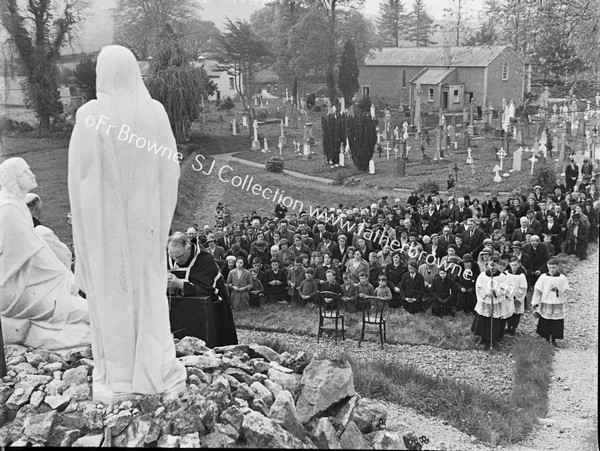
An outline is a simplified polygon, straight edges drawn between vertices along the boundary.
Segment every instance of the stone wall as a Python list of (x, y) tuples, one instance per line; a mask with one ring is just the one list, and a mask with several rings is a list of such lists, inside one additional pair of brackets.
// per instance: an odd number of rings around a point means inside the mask
[(387, 414), (381, 405), (361, 398), (354, 389), (352, 370), (348, 364), (310, 358), (302, 352), (293, 356), (286, 352), (280, 354), (267, 347), (255, 344), (208, 349), (200, 339), (188, 337), (176, 342), (177, 356), (187, 370), (188, 397), (173, 395), (140, 396), (113, 406), (106, 406), (91, 400), (91, 376), (94, 364), (90, 347), (62, 352), (29, 349), (19, 346), (7, 346), (8, 375), (0, 382), (0, 446), (46, 446), (209, 447), (387, 449), (404, 449), (407, 436), (385, 429)]

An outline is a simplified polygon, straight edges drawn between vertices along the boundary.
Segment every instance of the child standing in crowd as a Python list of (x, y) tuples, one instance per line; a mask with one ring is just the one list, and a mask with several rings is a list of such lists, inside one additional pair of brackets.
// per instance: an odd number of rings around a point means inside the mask
[(368, 276), (364, 271), (359, 274), (359, 283), (357, 284), (357, 288), (359, 301), (358, 306), (358, 310), (362, 310), (362, 309), (367, 303), (362, 301), (366, 297), (371, 296), (375, 296), (375, 291), (372, 285), (368, 281)]
[(290, 297), (291, 303), (295, 305), (298, 303), (299, 289), (301, 284), (305, 279), (305, 275), (306, 271), (302, 264), (302, 258), (299, 256), (295, 258), (294, 265), (287, 273), (288, 285), (288, 293)]
[(261, 282), (257, 277), (258, 270), (252, 267), (249, 271), (251, 275), (252, 281), (252, 286), (249, 293), (250, 294), (249, 301), (249, 305), (252, 307), (261, 307), (261, 300), (264, 299), (264, 288)]
[(314, 269), (310, 267), (306, 269), (305, 275), (305, 279), (301, 282), (299, 290), (299, 300), (301, 305), (314, 304), (318, 290), (318, 285), (314, 278)]
[(378, 279), (378, 286), (375, 290), (375, 296), (389, 303), (392, 299), (392, 294), (390, 289), (387, 285), (387, 279), (385, 275), (381, 275)]
[(557, 260), (552, 259), (547, 262), (548, 272), (540, 275), (535, 285), (532, 300), (532, 304), (534, 316), (538, 317), (537, 334), (549, 341), (551, 340), (553, 345), (557, 346), (556, 339), (564, 339), (564, 323), (566, 303), (566, 292), (570, 289), (568, 281), (565, 275), (560, 273)]
[(352, 282), (349, 274), (347, 273), (342, 274), (343, 279), (343, 283), (341, 286), (342, 297), (341, 299), (346, 311), (351, 312), (357, 312), (357, 307), (358, 291), (356, 285)]

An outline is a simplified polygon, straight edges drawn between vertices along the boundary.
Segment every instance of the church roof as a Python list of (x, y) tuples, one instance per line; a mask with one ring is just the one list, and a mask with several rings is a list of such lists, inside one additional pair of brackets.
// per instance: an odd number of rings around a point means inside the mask
[[(447, 67), (448, 65), (444, 63), (444, 55), (445, 49), (441, 46), (435, 47), (387, 47), (383, 48), (372, 57), (366, 59), (364, 66), (427, 66), (431, 67), (440, 66)], [(449, 66), (458, 67), (486, 67), (504, 50), (509, 46), (503, 46), (453, 46), (448, 48), (452, 57), (452, 60)]]
[(436, 85), (440, 83), (457, 69), (455, 68), (446, 69), (444, 68), (429, 68), (423, 73), (419, 76), (415, 77), (409, 81), (412, 83), (419, 83), (423, 85)]

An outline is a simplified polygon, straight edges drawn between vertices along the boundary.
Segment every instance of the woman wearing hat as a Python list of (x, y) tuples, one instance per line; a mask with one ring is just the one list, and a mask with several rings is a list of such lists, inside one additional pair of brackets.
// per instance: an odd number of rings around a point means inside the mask
[(392, 299), (389, 304), (389, 308), (397, 308), (401, 306), (400, 290), (398, 286), (401, 281), (403, 276), (407, 269), (401, 262), (401, 251), (394, 251), (392, 254), (392, 262), (385, 266), (385, 273), (388, 283), (394, 285), (391, 287), (392, 295)]
[(560, 253), (562, 248), (561, 229), (561, 225), (556, 220), (554, 212), (549, 212), (546, 217), (546, 221), (541, 225), (540, 233), (544, 235), (549, 235), (551, 238), (551, 242), (554, 247), (556, 253)]
[(347, 262), (346, 271), (350, 276), (354, 284), (355, 283), (359, 283), (360, 280), (359, 275), (362, 272), (369, 274), (369, 266), (368, 261), (364, 260), (363, 255), (360, 249), (355, 249), (353, 254), (353, 258)]
[(231, 270), (228, 275), (227, 282), (230, 292), (230, 301), (233, 310), (243, 310), (249, 306), (249, 292), (253, 285), (252, 278), (249, 271), (244, 268), (244, 258), (240, 256), (235, 259), (235, 269)]

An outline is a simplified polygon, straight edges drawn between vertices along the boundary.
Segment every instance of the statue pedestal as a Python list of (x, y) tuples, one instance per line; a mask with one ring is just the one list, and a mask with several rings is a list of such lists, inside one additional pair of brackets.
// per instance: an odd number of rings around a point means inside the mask
[(261, 149), (260, 142), (257, 140), (253, 140), (251, 150), (259, 150)]

